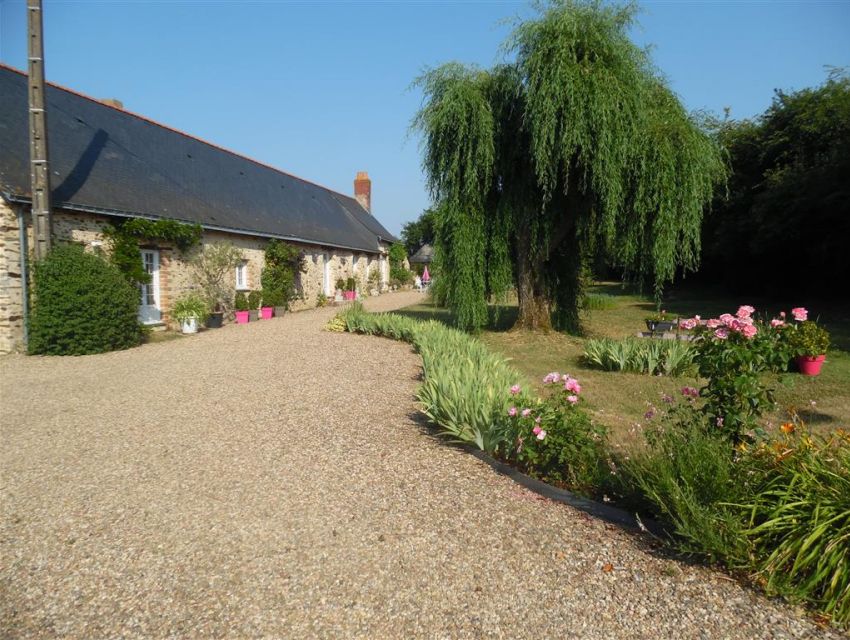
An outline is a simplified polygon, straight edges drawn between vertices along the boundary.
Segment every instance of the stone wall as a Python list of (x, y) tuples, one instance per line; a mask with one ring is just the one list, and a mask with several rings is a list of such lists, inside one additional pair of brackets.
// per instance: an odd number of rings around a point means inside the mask
[[(0, 353), (19, 350), (23, 347), (23, 309), (22, 305), (18, 229), (15, 205), (9, 205), (0, 198)], [(367, 283), (370, 271), (381, 269), (378, 254), (358, 253), (313, 245), (293, 243), (304, 251), (307, 272), (298, 275), (297, 283), (302, 297), (292, 303), (292, 310), (300, 310), (316, 306), (319, 294), (324, 292), (324, 263), (329, 262), (329, 293), (332, 298), (336, 280), (354, 276), (362, 292), (373, 288)], [(150, 244), (142, 242), (139, 247), (160, 250), (160, 304), (164, 324), (176, 329), (168, 314), (175, 300), (194, 288), (187, 257), (173, 246), (164, 243)], [(103, 238), (103, 228), (111, 222), (109, 217), (69, 211), (55, 211), (53, 217), (54, 242), (74, 242), (84, 244), (88, 250), (108, 250)], [(242, 251), (248, 270), (247, 290), (260, 289), (266, 239), (214, 231), (205, 231), (201, 242), (229, 241)], [(384, 271), (382, 291), (386, 289), (388, 261), (383, 259)], [(236, 276), (235, 269), (231, 280), (235, 286)], [(26, 221), (29, 226), (29, 211), (27, 206)]]

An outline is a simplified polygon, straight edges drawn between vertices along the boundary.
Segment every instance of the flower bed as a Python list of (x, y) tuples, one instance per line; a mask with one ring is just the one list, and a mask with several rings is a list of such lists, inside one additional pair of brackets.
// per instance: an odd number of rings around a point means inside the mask
[(810, 435), (796, 413), (777, 439), (742, 429), (759, 411), (741, 412), (744, 400), (752, 406), (763, 390), (753, 387), (748, 374), (780, 361), (785, 344), (781, 325), (772, 326), (773, 334), (748, 321), (754, 312), (743, 307), (735, 317), (717, 319), (728, 330), (721, 336), (697, 318), (690, 329), (699, 332), (697, 365), (723, 379), (712, 387), (712, 377), (704, 388), (683, 387), (680, 401), (665, 395), (647, 414), (646, 447), (632, 460), (617, 454), (608, 445), (604, 428), (592, 422), (581, 406), (582, 384), (570, 375), (553, 371), (544, 378), (548, 391), (543, 398), (525, 392), (514, 369), (472, 337), (433, 321), (423, 322), (392, 314), (368, 314), (357, 304), (332, 320), (329, 329), (385, 336), (410, 342), (422, 356), (424, 380), (418, 394), (423, 411), (450, 440), (472, 444), (530, 475), (557, 486), (616, 503), (658, 520), (669, 533), (669, 545), (748, 576), (767, 591), (810, 604), (841, 626), (850, 623), (850, 436), (841, 430), (826, 439)]

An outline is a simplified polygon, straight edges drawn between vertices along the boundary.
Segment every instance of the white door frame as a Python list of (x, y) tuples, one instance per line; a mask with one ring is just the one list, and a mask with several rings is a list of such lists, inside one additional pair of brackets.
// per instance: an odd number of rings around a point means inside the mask
[(331, 283), (330, 259), (328, 253), (323, 253), (323, 290), (325, 295), (332, 298), (335, 292), (332, 287), (334, 283)]
[(144, 324), (156, 324), (162, 321), (159, 272), (160, 268), (160, 257), (159, 250), (153, 249), (141, 249), (141, 256), (145, 271), (151, 275), (151, 283), (139, 284), (140, 300), (138, 314), (139, 320)]

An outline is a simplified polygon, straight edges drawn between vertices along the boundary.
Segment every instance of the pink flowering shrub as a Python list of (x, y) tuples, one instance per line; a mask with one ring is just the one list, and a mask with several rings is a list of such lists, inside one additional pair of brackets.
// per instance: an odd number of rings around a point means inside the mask
[(508, 436), (499, 451), (499, 455), (525, 472), (549, 483), (590, 494), (597, 490), (605, 475), (604, 462), (607, 458), (604, 429), (594, 425), (587, 414), (580, 406), (581, 385), (578, 380), (566, 374), (553, 372), (544, 377), (548, 392), (544, 398), (532, 399), (509, 391), (512, 403), (506, 412)]
[[(793, 353), (789, 337), (796, 327), (787, 324), (785, 312), (769, 321), (760, 321), (755, 317), (756, 309), (749, 305), (741, 305), (734, 314), (725, 313), (716, 318), (702, 320), (698, 316), (681, 322), (682, 328), (692, 329), (694, 336), (695, 359), (700, 376), (707, 380), (707, 385), (699, 392), (704, 401), (702, 407), (711, 428), (718, 430), (735, 442), (740, 441), (744, 433), (756, 427), (757, 420), (773, 402), (773, 392), (762, 384), (761, 374), (770, 371), (777, 372), (786, 371)], [(795, 307), (790, 314), (798, 321), (807, 317), (807, 309)]]

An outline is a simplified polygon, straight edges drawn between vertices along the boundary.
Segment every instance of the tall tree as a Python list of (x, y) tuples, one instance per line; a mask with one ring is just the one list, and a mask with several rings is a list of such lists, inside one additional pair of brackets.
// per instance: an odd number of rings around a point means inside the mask
[(582, 263), (592, 249), (601, 248), (633, 277), (652, 280), (657, 293), (679, 268), (692, 269), (697, 265), (702, 215), (726, 169), (718, 146), (686, 111), (653, 68), (646, 52), (630, 41), (627, 32), (634, 20), (635, 6), (616, 7), (594, 2), (564, 0), (544, 5), (536, 18), (517, 25), (505, 47), (515, 60), (487, 70), (450, 63), (427, 72), (417, 80), (425, 99), (412, 125), (423, 134), (423, 164), (431, 194), (437, 204), (436, 251), (444, 275), (443, 294), (464, 328), (477, 329), (486, 322), (486, 300), (516, 287), (519, 303), (518, 327), (533, 329), (577, 329)]
[(413, 256), (424, 244), (433, 244), (435, 233), (435, 213), (433, 209), (425, 209), (420, 215), (417, 220), (405, 223), (401, 231), (401, 237), (407, 251), (408, 255)]
[(726, 120), (718, 127), (719, 138), (729, 153), (731, 168), (728, 197), (719, 201), (704, 223), (702, 264), (699, 274), (701, 278), (747, 293), (782, 293), (786, 295), (827, 294), (834, 292), (835, 282), (847, 281), (850, 276), (850, 262), (845, 253), (850, 234), (850, 79), (845, 69), (833, 69), (821, 86), (790, 92), (777, 91), (771, 106), (755, 120)]

